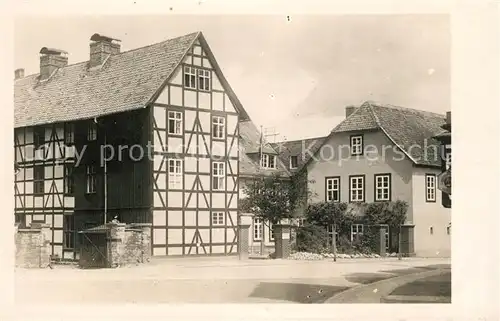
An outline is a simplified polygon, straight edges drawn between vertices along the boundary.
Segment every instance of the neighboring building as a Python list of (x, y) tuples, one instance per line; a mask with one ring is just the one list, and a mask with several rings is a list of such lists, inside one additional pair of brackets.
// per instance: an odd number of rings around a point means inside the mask
[[(333, 129), (327, 138), (319, 138), (313, 142), (321, 142), (304, 166), (313, 196), (313, 201), (329, 201), (349, 203), (404, 200), (409, 204), (407, 219), (402, 236), (403, 252), (423, 256), (449, 256), (451, 249), (449, 222), (451, 210), (441, 207), (441, 195), (437, 189), (437, 176), (441, 171), (441, 160), (439, 152), (439, 142), (432, 137), (442, 132), (441, 126), (445, 123), (445, 116), (428, 112), (379, 104), (371, 102), (366, 102), (358, 108), (346, 107), (346, 119)], [(290, 150), (295, 153), (284, 156), (283, 160), (296, 155), (300, 157), (303, 149), (297, 148), (298, 142), (283, 143), (283, 146), (291, 145)], [(397, 235), (393, 231), (389, 233), (390, 248), (397, 249)], [(362, 233), (363, 226), (354, 224), (350, 234)]]
[(280, 159), (288, 168), (291, 173), (299, 173), (315, 152), (322, 146), (324, 142), (327, 137), (319, 137), (317, 138), (312, 138), (290, 141), (285, 141), (272, 144), (273, 148), (278, 151)]
[(441, 142), (441, 146), (442, 160), (442, 164), (441, 168), (442, 172), (439, 178), (441, 184), (442, 204), (445, 208), (451, 208), (451, 161), (452, 157), (451, 142), (451, 112), (446, 112), (446, 123), (442, 126), (443, 132), (434, 137)]
[[(123, 222), (152, 223), (152, 255), (222, 255), (235, 254), (237, 250), (237, 231), (240, 179), (254, 173), (255, 151), (250, 149), (247, 156), (239, 152), (239, 147), (257, 143), (245, 143), (245, 136), (252, 122), (224, 77), (203, 35), (198, 32), (121, 53), (117, 40), (95, 34), (91, 39), (89, 61), (69, 65), (65, 51), (43, 48), (40, 52), (40, 73), (24, 77), (22, 70), (16, 70), (15, 91), (15, 207), (16, 221), (23, 225), (38, 222), (50, 224), (52, 233), (51, 246), (52, 254), (65, 259), (77, 259), (79, 241), (75, 232), (108, 222), (116, 217)], [(101, 146), (113, 145), (115, 152), (105, 163), (100, 160)]]
[[(240, 198), (245, 198), (245, 184), (251, 184), (255, 179), (279, 173), (283, 178), (287, 178), (291, 175), (279, 157), (278, 151), (270, 144), (263, 139), (262, 134), (252, 122), (249, 120), (240, 122), (240, 174), (239, 178), (240, 186)], [(249, 233), (249, 238), (250, 254), (256, 254), (261, 252), (261, 243), (264, 242), (264, 251), (269, 252), (274, 252), (274, 238), (272, 229), (272, 225), (268, 222), (264, 222), (258, 218), (254, 218)]]

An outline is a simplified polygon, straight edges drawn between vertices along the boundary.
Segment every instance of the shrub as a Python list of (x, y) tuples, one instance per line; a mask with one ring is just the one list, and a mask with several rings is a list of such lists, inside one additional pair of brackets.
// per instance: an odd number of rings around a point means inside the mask
[(322, 227), (314, 225), (308, 224), (297, 229), (297, 238), (296, 247), (297, 251), (315, 253), (323, 253), (327, 249), (328, 237), (327, 231)]
[(387, 202), (373, 203), (367, 204), (364, 220), (367, 224), (386, 224), (393, 228), (398, 227), (405, 222), (406, 218), (406, 214), (408, 209), (408, 204), (403, 201), (398, 200), (394, 202)]
[(375, 232), (376, 231), (372, 228), (369, 227), (365, 229), (364, 233), (359, 239), (359, 241), (356, 246), (357, 251), (366, 254), (377, 252), (377, 247), (379, 240), (379, 235)]
[(338, 253), (347, 254), (353, 254), (354, 250), (354, 249), (348, 236), (344, 235), (339, 236), (339, 240), (337, 246), (337, 251)]

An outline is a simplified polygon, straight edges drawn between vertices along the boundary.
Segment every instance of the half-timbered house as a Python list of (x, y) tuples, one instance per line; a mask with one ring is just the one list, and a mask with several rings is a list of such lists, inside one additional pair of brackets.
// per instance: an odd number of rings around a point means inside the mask
[[(278, 174), (285, 179), (290, 177), (290, 173), (281, 159), (279, 155), (279, 151), (264, 139), (263, 135), (251, 120), (247, 120), (239, 122), (240, 138), (240, 173), (239, 177), (240, 191), (240, 198), (246, 198), (245, 186), (262, 177), (270, 176), (274, 174)], [(249, 248), (250, 254), (256, 254), (263, 255), (274, 251), (274, 236), (272, 223), (263, 221), (262, 219), (254, 216), (249, 231)]]
[(40, 53), (40, 73), (24, 76), (22, 70), (16, 70), (15, 91), (15, 220), (23, 225), (39, 222), (50, 224), (52, 255), (66, 259), (78, 259), (78, 240), (76, 232), (115, 219), (124, 222), (152, 223), (152, 255), (226, 255), (236, 253), (239, 190), (241, 171), (253, 172), (256, 161), (254, 151), (247, 149), (248, 155), (241, 155), (238, 147), (257, 143), (245, 143), (240, 132), (248, 133), (251, 120), (225, 78), (201, 31), (144, 47), (122, 52), (119, 40), (95, 34), (90, 39), (88, 61), (68, 65), (67, 52), (43, 47)]

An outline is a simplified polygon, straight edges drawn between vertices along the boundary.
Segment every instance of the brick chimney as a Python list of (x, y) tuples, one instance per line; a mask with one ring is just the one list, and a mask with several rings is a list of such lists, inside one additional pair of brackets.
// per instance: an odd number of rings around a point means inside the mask
[(351, 105), (345, 107), (345, 116), (346, 118), (350, 116), (358, 107)]
[(49, 78), (57, 69), (67, 66), (68, 62), (67, 52), (57, 49), (43, 47), (40, 51), (41, 56), (40, 57), (40, 80), (45, 80)]
[(90, 68), (99, 66), (103, 64), (110, 55), (114, 55), (120, 53), (120, 43), (119, 45), (120, 40), (100, 35), (96, 33), (89, 39), (91, 40), (90, 47), (90, 57), (89, 66)]
[(24, 78), (24, 69), (22, 68), (20, 68), (15, 70), (15, 80), (17, 80), (23, 78)]
[(446, 123), (447, 125), (451, 125), (451, 112), (449, 111), (447, 112), (446, 113)]

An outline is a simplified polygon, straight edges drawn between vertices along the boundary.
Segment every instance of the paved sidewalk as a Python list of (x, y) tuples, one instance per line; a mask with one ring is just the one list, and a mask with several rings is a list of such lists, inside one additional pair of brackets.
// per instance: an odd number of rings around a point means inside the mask
[(376, 259), (357, 259), (333, 261), (253, 260), (240, 261), (233, 257), (213, 258), (152, 259), (151, 264), (114, 269), (83, 270), (66, 266), (58, 266), (53, 269), (35, 270), (17, 269), (15, 274), (16, 294), (16, 303), (108, 303), (112, 302), (135, 303), (278, 303), (312, 303), (323, 302), (335, 294), (363, 283), (375, 273), (384, 275), (384, 278), (393, 277), (388, 271), (410, 270), (420, 266), (436, 264), (450, 264), (448, 259), (422, 259), (408, 258), (400, 261), (392, 258)]

